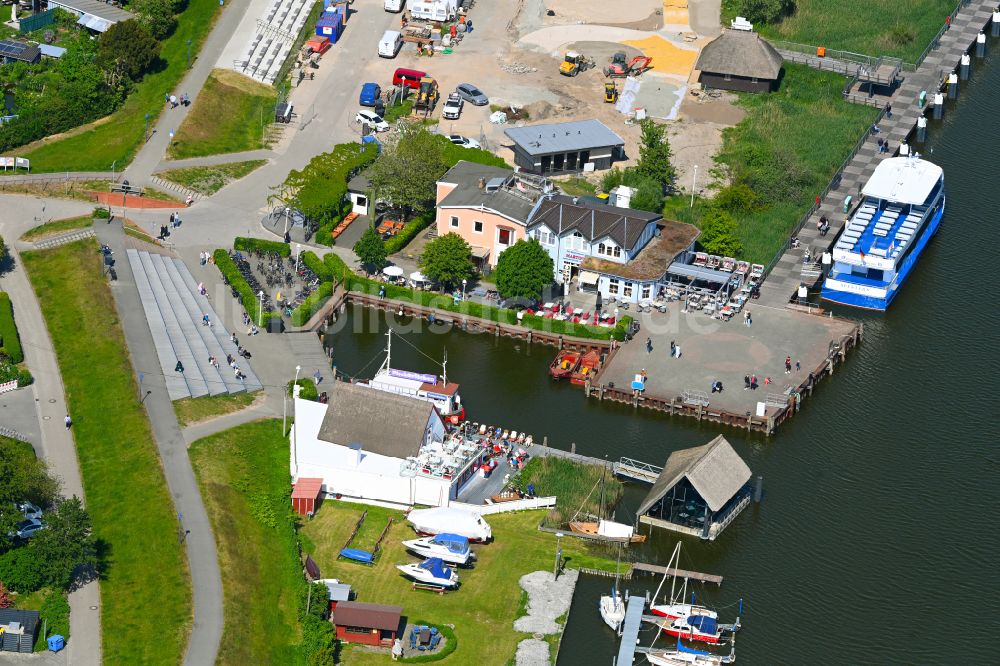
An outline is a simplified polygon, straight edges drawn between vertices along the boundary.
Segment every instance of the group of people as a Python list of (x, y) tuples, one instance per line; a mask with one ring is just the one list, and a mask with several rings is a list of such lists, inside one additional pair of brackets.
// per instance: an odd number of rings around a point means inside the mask
[(170, 105), (171, 108), (176, 108), (178, 105), (189, 106), (191, 102), (189, 95), (185, 93), (179, 96), (173, 95), (166, 93), (165, 96), (165, 102)]
[[(247, 327), (247, 334), (253, 336), (258, 334), (259, 330), (252, 320), (248, 313), (244, 312), (243, 315), (243, 325)], [(238, 343), (234, 332), (233, 336), (233, 341)]]
[(200, 265), (205, 266), (203, 265), (210, 264), (214, 264), (214, 257), (211, 252), (204, 251), (199, 253), (200, 261)]
[(830, 228), (829, 219), (824, 215), (820, 217), (820, 218), (817, 224), (817, 228), (821, 236), (825, 236), (828, 232)]

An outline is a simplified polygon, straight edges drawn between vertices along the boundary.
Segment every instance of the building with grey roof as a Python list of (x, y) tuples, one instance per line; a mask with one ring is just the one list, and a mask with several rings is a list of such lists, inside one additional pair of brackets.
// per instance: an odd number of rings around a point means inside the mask
[(41, 58), (41, 52), (38, 46), (15, 40), (0, 40), (0, 64), (6, 64), (16, 62), (21, 62), (32, 64), (39, 62)]
[(79, 17), (78, 24), (98, 33), (104, 33), (112, 24), (136, 18), (136, 15), (117, 6), (97, 0), (48, 0), (48, 5), (50, 9), (58, 7), (74, 14)]
[(610, 168), (615, 161), (624, 159), (624, 140), (599, 120), (585, 120), (514, 127), (505, 129), (505, 133), (513, 142), (514, 161), (523, 171), (543, 175), (569, 173), (593, 169), (598, 170)]
[(694, 68), (700, 72), (699, 81), (707, 88), (752, 92), (767, 92), (776, 90), (783, 62), (783, 58), (771, 44), (754, 32), (739, 30), (724, 30), (722, 34), (703, 48)]

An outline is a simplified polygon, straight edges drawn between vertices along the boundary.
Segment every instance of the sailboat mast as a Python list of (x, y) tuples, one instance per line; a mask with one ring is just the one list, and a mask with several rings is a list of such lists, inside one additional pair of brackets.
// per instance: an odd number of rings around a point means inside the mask
[(444, 351), (444, 355), (442, 363), (443, 378), (443, 384), (447, 387), (447, 350), (445, 347)]
[(604, 466), (602, 470), (601, 485), (601, 490), (598, 511), (598, 521), (603, 520), (603, 513), (605, 484), (605, 479), (607, 467), (607, 463), (606, 460)]

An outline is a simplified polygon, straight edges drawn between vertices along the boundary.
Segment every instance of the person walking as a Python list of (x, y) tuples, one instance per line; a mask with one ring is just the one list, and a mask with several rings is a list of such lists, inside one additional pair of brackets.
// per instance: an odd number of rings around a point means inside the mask
[(795, 362), (795, 371), (798, 372), (800, 371), (801, 367), (800, 363), (797, 359)]
[(175, 217), (175, 213), (171, 213), (169, 219), (170, 224), (171, 228), (174, 226)]
[(183, 374), (184, 370), (184, 366), (180, 360), (178, 360), (175, 366), (175, 372), (178, 372)]
[(318, 369), (314, 372), (313, 377), (316, 384), (317, 385), (319, 385), (322, 380), (322, 376), (320, 370)]
[(651, 353), (653, 349), (653, 345), (650, 337), (647, 337), (646, 344), (647, 353)]
[(749, 389), (750, 389), (751, 383), (750, 376), (745, 374), (744, 379), (744, 389), (745, 391)]
[(892, 108), (891, 103), (887, 103), (885, 106), (885, 114), (887, 118), (892, 119)]
[(751, 390), (756, 390), (758, 385), (758, 382), (757, 378), (755, 374), (751, 374), (750, 379), (750, 386)]
[(785, 374), (791, 374), (792, 364), (792, 362), (790, 356), (786, 356), (785, 363)]
[(674, 348), (675, 350), (675, 358), (679, 359), (681, 356), (681, 347), (678, 343)]
[(72, 420), (69, 414), (67, 413), (64, 420), (66, 429), (70, 431), (72, 424)]
[(676, 345), (674, 340), (671, 340), (670, 345), (670, 356), (673, 357), (675, 356)]

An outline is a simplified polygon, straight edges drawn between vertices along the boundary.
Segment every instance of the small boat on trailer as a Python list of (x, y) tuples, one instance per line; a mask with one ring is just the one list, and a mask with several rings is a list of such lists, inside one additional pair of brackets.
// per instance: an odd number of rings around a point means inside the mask
[(434, 536), (405, 541), (401, 543), (410, 551), (422, 557), (431, 558), (437, 557), (448, 563), (463, 566), (468, 565), (474, 557), (470, 547), (468, 538), (460, 535), (446, 533), (442, 533)]
[(439, 558), (432, 558), (422, 562), (396, 566), (406, 576), (422, 584), (448, 588), (453, 588), (457, 586), (459, 581), (458, 575)]
[(580, 360), (578, 367), (570, 376), (570, 383), (577, 385), (584, 385), (589, 377), (590, 377), (596, 372), (600, 365), (600, 353), (596, 351), (590, 351), (583, 355)]
[(577, 369), (579, 365), (581, 357), (579, 352), (568, 350), (561, 350), (554, 361), (550, 364), (549, 373), (552, 378), (557, 380), (571, 376)]
[(635, 543), (642, 543), (646, 541), (646, 535), (634, 532), (632, 526), (607, 520), (597, 521), (569, 521), (569, 527), (572, 532), (592, 537), (606, 541), (613, 541)]
[(719, 655), (697, 649), (685, 647), (678, 638), (676, 649), (645, 653), (648, 662), (654, 666), (718, 666), (735, 663), (735, 652), (734, 648), (728, 655)]

